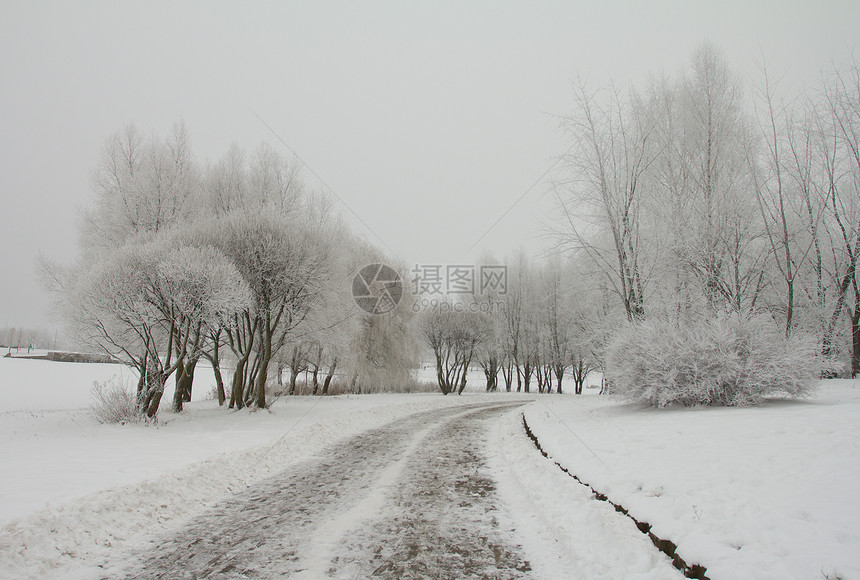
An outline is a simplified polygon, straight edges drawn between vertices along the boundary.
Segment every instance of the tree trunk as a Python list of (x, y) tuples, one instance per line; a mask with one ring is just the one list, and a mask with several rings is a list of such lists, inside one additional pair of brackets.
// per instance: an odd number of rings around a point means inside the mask
[(489, 392), (495, 390), (494, 381), (494, 377), (493, 377), (489, 368), (484, 368), (484, 372), (486, 380), (486, 391)]
[(512, 388), (513, 372), (513, 366), (509, 361), (508, 364), (502, 366), (502, 372), (503, 378), (505, 382), (507, 392), (511, 392)]
[(234, 372), (231, 393), (231, 397), (229, 405), (229, 409), (235, 408), (240, 409), (244, 407), (244, 383), (245, 367), (247, 363), (247, 358), (243, 359), (239, 359)]
[(292, 370), (291, 371), (289, 385), (289, 389), (288, 394), (291, 396), (295, 395), (297, 378), (298, 373)]
[(540, 365), (536, 365), (535, 373), (538, 386), (538, 393), (544, 393), (545, 384), (542, 367)]
[(514, 365), (515, 365), (516, 374), (517, 378), (517, 392), (521, 392), (522, 390), (522, 382), (523, 384), (522, 376), (522, 372), (520, 368), (518, 363), (515, 361)]
[(183, 407), (183, 403), (191, 401), (194, 373), (199, 358), (192, 358), (178, 365), (175, 380), (176, 386), (174, 396), (173, 407), (175, 412), (181, 412)]
[[(852, 260), (848, 268), (839, 285), (836, 304), (827, 325), (822, 341), (822, 354), (826, 356), (831, 356), (832, 352), (832, 338), (836, 328), (839, 317), (843, 308), (848, 288), (854, 278), (855, 274), (856, 262)], [(830, 372), (824, 373), (824, 378), (834, 378), (837, 374)]]
[(213, 345), (212, 352), (207, 355), (207, 357), (212, 364), (213, 372), (216, 383), (216, 390), (219, 406), (223, 406), (225, 402), (226, 398), (222, 374), (221, 375), (220, 365), (219, 344), (220, 330), (213, 338)]
[(256, 384), (254, 396), (254, 403), (257, 408), (262, 409), (266, 408), (266, 388), (268, 369), (269, 363), (271, 359), (271, 347), (270, 340), (266, 340), (264, 336), (261, 346), (262, 348), (260, 363), (257, 370)]
[(312, 384), (312, 395), (317, 395), (319, 387), (318, 379), (318, 375), (320, 367), (322, 363), (323, 348), (321, 344), (317, 347), (316, 357), (315, 361), (313, 365)]
[(443, 395), (447, 395), (450, 390), (448, 387), (447, 380), (443, 371), (442, 357), (440, 352), (436, 352), (435, 355), (436, 360), (437, 380), (438, 384)]
[(186, 369), (186, 365), (184, 361), (178, 363), (174, 381), (175, 385), (173, 403), (173, 411), (177, 413), (183, 411), (183, 403), (186, 399), (185, 394), (185, 389), (187, 388)]
[(144, 407), (147, 417), (151, 419), (155, 417), (158, 411), (161, 399), (163, 395), (165, 383), (168, 378), (162, 370), (152, 371), (147, 373), (146, 384), (146, 395), (144, 401)]
[(143, 368), (139, 370), (140, 374), (137, 386), (137, 393), (136, 400), (139, 408), (142, 409), (144, 408), (144, 401), (146, 394), (146, 375), (145, 362)]
[(194, 357), (186, 363), (186, 367), (185, 371), (187, 384), (183, 392), (184, 402), (190, 402), (192, 397), (193, 384), (194, 380), (194, 375), (198, 361), (199, 363), (199, 357)]
[(487, 360), (481, 364), (486, 380), (486, 388), (487, 392), (497, 391), (498, 387), (499, 359), (492, 355), (487, 358)]
[(471, 363), (471, 355), (467, 358), (465, 354), (463, 356), (463, 362), (462, 375), (460, 381), (459, 388), (457, 394), (461, 395), (466, 386), (467, 382), (467, 376), (469, 367)]
[(856, 378), (860, 372), (860, 294), (855, 293), (855, 307), (851, 319), (852, 341), (852, 347), (851, 368), (852, 378)]
[(565, 370), (565, 366), (562, 364), (557, 364), (555, 367), (555, 371), (557, 383), (557, 388), (556, 390), (557, 394), (562, 394), (562, 383)]
[(312, 378), (312, 395), (317, 395), (319, 388), (318, 376), (319, 370), (319, 366), (315, 365), (313, 369)]
[(328, 373), (324, 380), (321, 395), (327, 395), (331, 381), (334, 375), (337, 364), (337, 358), (334, 358), (332, 364), (329, 369)]
[(245, 391), (247, 383), (248, 365), (252, 353), (258, 322), (257, 320), (252, 324), (249, 314), (245, 312), (242, 316), (241, 324), (237, 315), (236, 319), (237, 329), (235, 333), (228, 331), (227, 336), (232, 350), (237, 358), (237, 362), (233, 377), (229, 408), (234, 408), (242, 409), (245, 405)]
[(531, 378), (533, 370), (531, 363), (531, 361), (527, 358), (525, 362), (524, 361), (522, 376), (523, 374), (523, 386), (524, 392), (529, 393), (530, 391), (530, 386)]
[(213, 372), (216, 383), (216, 392), (219, 406), (223, 406), (225, 402), (226, 398), (225, 390), (223, 380), (220, 369), (219, 363), (213, 363)]
[(261, 357), (258, 352), (249, 366), (246, 366), (246, 376), (244, 381), (245, 389), (243, 396), (245, 402), (245, 406), (250, 406), (254, 404), (254, 399), (257, 377), (259, 372)]

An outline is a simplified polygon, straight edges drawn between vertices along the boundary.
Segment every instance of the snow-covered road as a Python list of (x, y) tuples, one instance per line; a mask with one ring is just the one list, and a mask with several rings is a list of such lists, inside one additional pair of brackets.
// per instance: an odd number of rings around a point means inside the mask
[(501, 529), (496, 513), (498, 501), (495, 485), (482, 454), (487, 431), (486, 422), (523, 404), (515, 403), (484, 403), (418, 413), (363, 433), (328, 449), (323, 455), (252, 486), (182, 525), (171, 535), (104, 565), (104, 577), (157, 578), (324, 578), (527, 578), (530, 565), (524, 558), (514, 532)]

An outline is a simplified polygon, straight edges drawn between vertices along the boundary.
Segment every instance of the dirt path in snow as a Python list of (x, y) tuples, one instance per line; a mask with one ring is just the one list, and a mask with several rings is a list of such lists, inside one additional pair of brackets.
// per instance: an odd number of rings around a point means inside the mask
[(365, 433), (330, 448), (323, 456), (268, 479), (228, 499), (183, 526), (170, 537), (157, 540), (148, 553), (134, 553), (122, 571), (106, 568), (106, 578), (329, 578), (435, 578), (528, 578), (529, 564), (523, 558), (514, 533), (500, 528), (495, 515), (498, 502), (493, 481), (480, 454), (487, 421), (512, 410), (523, 403), (492, 403), (419, 413)]

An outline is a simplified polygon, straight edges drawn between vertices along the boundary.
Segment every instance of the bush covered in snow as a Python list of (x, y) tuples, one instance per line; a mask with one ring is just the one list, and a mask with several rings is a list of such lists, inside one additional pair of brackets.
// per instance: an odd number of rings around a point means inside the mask
[(135, 394), (115, 378), (102, 382), (94, 381), (91, 390), (91, 412), (94, 418), (100, 423), (106, 423), (110, 424), (117, 423), (121, 424), (139, 421), (142, 416), (138, 408)]
[(769, 395), (800, 397), (810, 394), (822, 371), (832, 365), (821, 356), (816, 337), (798, 332), (787, 338), (769, 316), (742, 317), (737, 315), (723, 315), (713, 318), (686, 322), (654, 320), (628, 326), (615, 335), (608, 349), (606, 377), (611, 381), (613, 394), (659, 407), (675, 404), (690, 406), (699, 404), (712, 405), (747, 406), (758, 404)]

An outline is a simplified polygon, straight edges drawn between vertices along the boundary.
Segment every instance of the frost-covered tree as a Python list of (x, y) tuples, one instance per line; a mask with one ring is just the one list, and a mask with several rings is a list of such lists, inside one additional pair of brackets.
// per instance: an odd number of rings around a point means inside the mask
[(595, 92), (582, 81), (575, 88), (575, 112), (564, 118), (563, 126), (572, 144), (564, 160), (565, 173), (557, 190), (563, 235), (561, 239), (563, 247), (584, 252), (605, 275), (610, 285), (619, 297), (630, 320), (639, 320), (645, 315), (645, 294), (649, 273), (649, 266), (645, 250), (644, 224), (642, 209), (647, 173), (654, 160), (655, 150), (652, 144), (655, 122), (647, 113), (637, 93), (632, 89), (626, 94), (614, 88)]
[(150, 241), (127, 243), (116, 251), (75, 271), (64, 295), (65, 314), (77, 336), (87, 344), (124, 361), (137, 369), (140, 378), (137, 392), (140, 411), (152, 418), (157, 413), (166, 381), (198, 346), (195, 342), (201, 331), (221, 325), (233, 311), (243, 307), (249, 299), (248, 289), (231, 263), (216, 249), (185, 247), (175, 252), (169, 235)]
[(293, 332), (319, 303), (328, 273), (329, 245), (319, 233), (309, 228), (304, 220), (287, 216), (265, 216), (238, 211), (207, 224), (212, 244), (219, 248), (234, 265), (249, 288), (252, 296), (252, 306), (234, 314), (234, 327), (228, 331), (228, 342), (237, 359), (232, 386), (230, 405), (241, 407), (250, 402), (261, 408), (266, 406), (266, 388), (270, 363), (289, 340)]
[[(143, 412), (156, 414), (167, 378), (175, 376), (174, 410), (178, 411), (190, 400), (196, 364), (204, 356), (212, 364), (220, 404), (229, 400), (230, 407), (266, 406), (270, 371), (278, 361), (291, 363), (291, 392), (299, 372), (312, 371), (314, 393), (326, 394), (337, 373), (359, 393), (401, 388), (410, 383), (417, 352), (411, 309), (406, 300), (384, 316), (367, 315), (356, 306), (350, 293), (353, 275), (368, 263), (387, 262), (381, 254), (348, 231), (325, 194), (305, 191), (297, 164), (265, 143), (249, 154), (234, 144), (222, 158), (201, 171), (192, 154), (186, 129), (178, 123), (168, 137), (144, 139), (132, 125), (108, 139), (93, 177), (94, 203), (85, 211), (80, 230), (81, 256), (69, 273), (45, 263), (45, 278), (60, 298), (73, 330), (85, 344), (121, 358), (140, 371), (139, 395)], [(221, 374), (222, 363), (233, 366), (228, 387)]]
[(145, 140), (133, 124), (107, 139), (92, 178), (95, 196), (93, 206), (83, 212), (80, 233), (81, 250), (86, 255), (99, 252), (109, 252), (135, 236), (167, 230), (181, 223), (186, 223), (196, 210), (195, 203), (200, 191), (199, 171), (193, 157), (189, 136), (184, 123), (175, 123), (169, 137)]
[[(691, 233), (690, 242), (684, 250), (684, 258), (697, 279), (710, 312), (718, 312), (728, 307), (738, 312), (753, 311), (762, 283), (761, 244), (757, 244), (760, 233), (751, 181), (745, 155), (751, 145), (740, 77), (732, 71), (721, 52), (711, 44), (703, 44), (694, 52), (689, 73), (684, 75), (679, 84), (680, 97), (679, 148), (677, 154), (679, 170), (687, 175), (685, 194), (692, 198), (688, 213), (678, 216)], [(670, 148), (662, 154), (673, 154)]]
[(857, 280), (858, 254), (860, 250), (860, 67), (855, 60), (846, 69), (833, 69), (823, 81), (823, 100), (818, 117), (820, 136), (820, 154), (828, 197), (829, 216), (828, 225), (833, 246), (832, 267), (832, 280), (835, 296), (825, 326), (823, 337), (823, 350), (826, 355), (833, 351), (832, 345), (839, 318), (852, 290), (855, 298), (855, 306), (851, 316), (852, 376), (860, 372), (860, 293)]
[(573, 297), (569, 293), (573, 285), (570, 279), (571, 269), (567, 268), (560, 259), (554, 259), (545, 264), (536, 289), (537, 306), (539, 314), (539, 321), (542, 328), (544, 351), (542, 358), (545, 362), (548, 371), (555, 375), (557, 393), (563, 393), (563, 381), (566, 371), (572, 363), (575, 351), (574, 338), (576, 330), (574, 316)]
[[(630, 299), (621, 300), (630, 324), (618, 329), (618, 337), (632, 336), (643, 322), (661, 329), (671, 352), (687, 352), (674, 341), (701, 339), (724, 353), (733, 351), (751, 327), (772, 338), (770, 320), (777, 320), (784, 337), (776, 342), (808, 345), (810, 333), (817, 336), (825, 360), (838, 352), (852, 351), (852, 373), (860, 367), (860, 292), (856, 274), (860, 237), (860, 153), (860, 90), (856, 63), (826, 73), (818, 93), (786, 98), (778, 96), (765, 73), (757, 117), (752, 114), (740, 80), (714, 46), (706, 44), (696, 50), (686, 71), (676, 79), (662, 78), (652, 81), (645, 99), (632, 92), (601, 101), (579, 87), (577, 112), (566, 121), (579, 140), (571, 149), (566, 175), (559, 188), (565, 225), (559, 248), (573, 248), (589, 258), (615, 294), (630, 296), (621, 264), (633, 255), (640, 268), (642, 315), (631, 316)], [(595, 362), (606, 362), (606, 376), (645, 384), (643, 368), (626, 374), (624, 348), (631, 349), (630, 357), (662, 365), (660, 355), (648, 346), (603, 334), (612, 348), (597, 347)], [(746, 380), (740, 394), (695, 400), (745, 405), (758, 400), (772, 387)], [(620, 216), (632, 219), (636, 229), (621, 229), (607, 216), (605, 199), (622, 200)], [(614, 262), (609, 262), (619, 231), (633, 231), (633, 244)], [(776, 359), (769, 361), (789, 385), (810, 366), (786, 366)], [(759, 348), (757, 365), (765, 366), (767, 357), (786, 357), (782, 350)], [(712, 375), (723, 371), (693, 357), (694, 365)], [(712, 357), (731, 367), (726, 357)], [(737, 321), (716, 326), (714, 320)], [(636, 190), (636, 197), (617, 194)]]
[(453, 304), (444, 303), (448, 308), (441, 307), (426, 311), (423, 323), (424, 333), (436, 360), (436, 378), (443, 395), (455, 392), (460, 395), (466, 387), (466, 377), (479, 346), (488, 338), (490, 331), (490, 321), (483, 314), (472, 312), (455, 312)]
[(164, 316), (173, 319), (171, 325), (174, 335), (173, 343), (176, 348), (175, 356), (180, 363), (177, 369), (177, 377), (173, 405), (174, 411), (182, 411), (183, 402), (190, 401), (194, 369), (207, 346), (207, 339), (229, 326), (232, 315), (251, 304), (251, 296), (247, 285), (234, 265), (217, 249), (211, 246), (184, 246), (167, 256), (158, 266), (158, 297)]
[(435, 360), (437, 381), (443, 395), (456, 392), (460, 395), (466, 386), (468, 370), (480, 346), (489, 338), (491, 330), (491, 321), (485, 314), (456, 309), (454, 302), (443, 302), (422, 314), (421, 327), (426, 340), (433, 352)]

